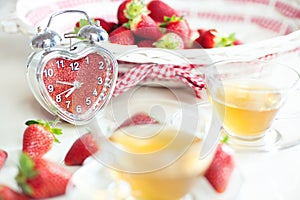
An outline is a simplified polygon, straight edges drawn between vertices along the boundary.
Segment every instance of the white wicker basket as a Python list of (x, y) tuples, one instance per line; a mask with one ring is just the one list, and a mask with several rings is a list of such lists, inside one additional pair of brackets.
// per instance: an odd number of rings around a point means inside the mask
[[(234, 57), (250, 57), (262, 59), (267, 59), (282, 58), (284, 62), (295, 65), (300, 61), (299, 57), (300, 45), (300, 1), (296, 0), (163, 0), (168, 4), (178, 10), (188, 21), (192, 29), (204, 28), (206, 29), (215, 28), (221, 32), (228, 33), (236, 33), (236, 37), (241, 40), (244, 44), (236, 46), (210, 49), (185, 49), (175, 51), (188, 59), (191, 64), (204, 65), (213, 62)], [(45, 26), (51, 14), (57, 10), (74, 9), (78, 9), (86, 11), (90, 17), (101, 17), (111, 21), (117, 21), (116, 15), (118, 6), (124, 0), (55, 0), (49, 1), (27, 0), (18, 0), (16, 10), (17, 22), (19, 31), (31, 35), (35, 30), (37, 26)], [(52, 22), (51, 28), (63, 33), (73, 29), (74, 23), (83, 16), (79, 16), (69, 15)], [(146, 61), (145, 57), (135, 55), (128, 58), (131, 63), (120, 65), (120, 72), (124, 73), (137, 65), (133, 63), (142, 63)], [(139, 48), (136, 46), (126, 46), (111, 44), (104, 44), (105, 47), (109, 49), (117, 56), (129, 50)], [(147, 58), (154, 63), (160, 63), (165, 62), (171, 65), (175, 60), (171, 58), (163, 61), (157, 56)], [(175, 65), (179, 63), (173, 63)]]

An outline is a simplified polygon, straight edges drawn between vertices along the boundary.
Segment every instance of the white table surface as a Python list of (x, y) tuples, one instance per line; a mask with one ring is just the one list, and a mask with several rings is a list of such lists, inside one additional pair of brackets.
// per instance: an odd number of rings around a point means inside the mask
[[(29, 119), (35, 119), (40, 118), (53, 120), (54, 118), (43, 109), (37, 102), (32, 95), (27, 83), (25, 74), (26, 70), (25, 64), (28, 56), (31, 51), (29, 44), (29, 37), (21, 34), (15, 34), (0, 32), (0, 74), (1, 78), (0, 89), (1, 93), (0, 122), (0, 148), (6, 149), (10, 152), (19, 151), (22, 145), (22, 135), (25, 128), (24, 122)], [(243, 153), (237, 152), (236, 155), (237, 166), (243, 178), (242, 186), (237, 199), (242, 200), (295, 200), (300, 199), (300, 194), (299, 190), (300, 184), (300, 161), (299, 157), (300, 151), (300, 145), (283, 151), (278, 151), (267, 153)], [(52, 151), (46, 156), (50, 159), (61, 162), (67, 150), (77, 136), (71, 125), (65, 124), (61, 124), (66, 133), (60, 138), (63, 145), (55, 145)], [(13, 169), (10, 174), (4, 174), (0, 172), (0, 183), (4, 183), (16, 187), (12, 178), (15, 172)], [(151, 93), (157, 96), (163, 92), (162, 89), (150, 89)], [(0, 5), (7, 9), (5, 13), (9, 13), (11, 7), (2, 0)], [(293, 127), (300, 130), (295, 122), (291, 123), (286, 119), (286, 126)], [(193, 97), (193, 93), (189, 90), (183, 92)], [(145, 89), (145, 95), (149, 94), (149, 90)], [(54, 154), (59, 151), (59, 154)]]

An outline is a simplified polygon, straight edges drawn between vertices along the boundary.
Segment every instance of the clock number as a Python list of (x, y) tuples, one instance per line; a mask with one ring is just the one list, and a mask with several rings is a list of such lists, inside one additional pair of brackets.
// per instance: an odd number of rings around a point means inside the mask
[(93, 96), (98, 96), (98, 93), (96, 89), (94, 89), (93, 94)]
[(101, 61), (99, 63), (99, 68), (97, 69), (102, 70), (104, 69), (104, 63), (105, 62)]
[(87, 97), (85, 102), (87, 106), (91, 105), (92, 102), (90, 97)]
[(48, 68), (50, 69), (45, 69), (44, 72), (45, 77), (52, 77), (54, 74), (54, 72), (52, 68)]
[(48, 85), (48, 89), (49, 93), (53, 92), (54, 90), (54, 86), (52, 85)]
[(61, 95), (56, 95), (56, 102), (60, 103), (62, 100)]
[(103, 81), (102, 77), (98, 77), (98, 85), (100, 85), (104, 82)]
[(56, 60), (57, 68), (64, 68), (64, 60), (58, 60), (57, 62)]
[(71, 71), (79, 71), (79, 63), (78, 62), (74, 62), (69, 65), (71, 67)]
[(88, 65), (89, 63), (89, 58), (87, 57), (86, 56), (85, 60)]
[(81, 113), (82, 112), (82, 108), (81, 105), (77, 105), (76, 107), (76, 111), (77, 113)]
[(66, 101), (67, 108), (70, 108), (71, 101)]

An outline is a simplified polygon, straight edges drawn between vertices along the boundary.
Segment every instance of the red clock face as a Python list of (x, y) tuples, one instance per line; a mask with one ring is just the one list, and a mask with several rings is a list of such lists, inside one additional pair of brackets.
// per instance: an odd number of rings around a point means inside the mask
[(66, 57), (58, 57), (50, 59), (45, 65), (42, 71), (42, 80), (46, 91), (52, 100), (52, 104), (54, 104), (58, 110), (63, 112), (72, 118), (83, 116), (87, 114), (92, 113), (100, 107), (102, 107), (112, 89), (111, 86), (114, 74), (113, 62), (106, 54), (91, 53), (78, 59), (73, 59)]

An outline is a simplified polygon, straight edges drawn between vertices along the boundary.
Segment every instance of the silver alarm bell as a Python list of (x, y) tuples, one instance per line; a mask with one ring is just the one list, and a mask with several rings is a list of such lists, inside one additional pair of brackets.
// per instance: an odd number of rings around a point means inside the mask
[(108, 41), (109, 34), (108, 36), (108, 34), (102, 27), (94, 25), (88, 25), (81, 28), (78, 33), (78, 37), (87, 39), (94, 42)]
[(48, 29), (43, 30), (42, 31), (40, 27), (38, 29), (38, 33), (33, 37), (30, 44), (32, 49), (36, 50), (41, 49), (47, 49), (57, 45), (61, 43), (62, 39), (60, 35), (56, 32), (51, 30), (46, 30)]
[(61, 14), (73, 12), (80, 13), (85, 15), (87, 20), (89, 23), (89, 25), (85, 26), (80, 29), (78, 33), (75, 37), (78, 37), (82, 39), (88, 39), (91, 43), (104, 41), (108, 41), (109, 34), (99, 25), (93, 24), (89, 17), (84, 11), (78, 10), (64, 10), (55, 13), (51, 16), (45, 29), (41, 30), (40, 26), (38, 29), (38, 33), (33, 37), (31, 41), (31, 45), (32, 49), (36, 50), (45, 49), (50, 49), (50, 48), (60, 44), (62, 40), (61, 36), (56, 32), (52, 30), (49, 29), (52, 19), (56, 16)]

